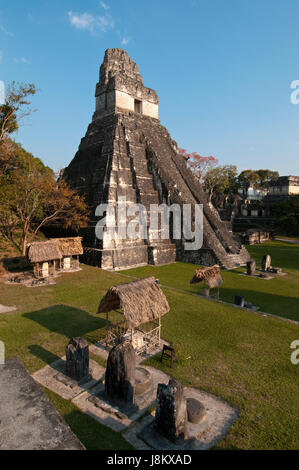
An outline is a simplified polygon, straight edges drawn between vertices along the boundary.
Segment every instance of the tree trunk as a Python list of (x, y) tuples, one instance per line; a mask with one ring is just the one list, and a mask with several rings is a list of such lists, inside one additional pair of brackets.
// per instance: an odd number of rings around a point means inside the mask
[(26, 254), (27, 237), (24, 233), (23, 236), (22, 242), (21, 246), (22, 250), (22, 255), (25, 256)]

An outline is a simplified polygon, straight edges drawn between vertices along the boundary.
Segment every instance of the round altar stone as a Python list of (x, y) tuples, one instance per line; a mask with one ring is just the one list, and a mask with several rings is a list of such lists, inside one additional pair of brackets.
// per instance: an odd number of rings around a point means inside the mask
[(187, 411), (188, 421), (192, 423), (196, 424), (200, 423), (205, 416), (206, 415), (206, 411), (202, 403), (197, 400), (193, 398), (187, 398)]
[(135, 384), (135, 395), (139, 395), (145, 393), (151, 389), (152, 385), (152, 377), (150, 372), (146, 369), (142, 367), (137, 367), (136, 369)]

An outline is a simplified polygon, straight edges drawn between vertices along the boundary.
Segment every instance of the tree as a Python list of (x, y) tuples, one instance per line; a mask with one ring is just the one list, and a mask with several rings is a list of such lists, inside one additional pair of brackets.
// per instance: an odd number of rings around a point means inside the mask
[(279, 174), (277, 171), (275, 171), (267, 169), (261, 169), (256, 171), (259, 177), (257, 184), (259, 188), (268, 189), (269, 189), (271, 181), (277, 181)]
[(179, 155), (186, 160), (187, 164), (190, 168), (197, 179), (198, 179), (202, 184), (204, 180), (207, 173), (214, 167), (218, 164), (218, 160), (213, 156), (209, 156), (205, 157), (201, 156), (195, 152), (189, 153), (184, 149), (178, 149)]
[(248, 191), (251, 186), (256, 188), (258, 184), (259, 178), (259, 176), (256, 171), (252, 170), (244, 170), (239, 174), (238, 178), (238, 182), (243, 193), (243, 196), (246, 200), (248, 193)]
[(19, 126), (19, 122), (26, 116), (30, 115), (33, 111), (30, 107), (31, 102), (29, 101), (28, 96), (36, 94), (36, 89), (34, 84), (21, 84), (13, 82), (8, 86), (4, 105), (0, 105), (0, 141), (1, 141), (10, 134), (17, 130)]
[(12, 151), (11, 143), (9, 136), (18, 129), (20, 123), (23, 118), (31, 114), (33, 110), (29, 107), (31, 103), (29, 99), (30, 95), (35, 95), (36, 91), (34, 84), (21, 84), (13, 82), (8, 86), (4, 104), (0, 105), (0, 155), (1, 159), (9, 159)]
[(26, 244), (32, 241), (42, 227), (53, 222), (58, 222), (66, 228), (72, 228), (76, 230), (87, 225), (88, 215), (88, 209), (83, 199), (75, 191), (68, 187), (65, 181), (56, 181), (53, 171), (42, 163), (42, 161), (26, 151), (18, 144), (12, 142), (13, 150), (12, 156), (9, 161), (0, 159), (1, 170), (0, 177), (0, 234), (24, 255), (26, 251)]
[(299, 236), (299, 195), (292, 195), (284, 201), (277, 202), (273, 207), (271, 211), (274, 221), (275, 230), (280, 234), (288, 235), (293, 236)]
[(222, 196), (227, 196), (230, 192), (235, 193), (237, 189), (236, 181), (237, 171), (237, 167), (233, 165), (225, 165), (223, 166), (218, 166), (209, 170), (205, 176), (204, 185), (204, 190), (208, 193), (209, 197), (210, 203), (215, 193)]

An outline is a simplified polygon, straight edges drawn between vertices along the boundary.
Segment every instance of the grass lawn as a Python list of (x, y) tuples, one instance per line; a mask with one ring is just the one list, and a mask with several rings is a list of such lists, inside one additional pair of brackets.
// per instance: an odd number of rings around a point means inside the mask
[[(240, 410), (239, 418), (218, 447), (225, 449), (295, 449), (299, 447), (298, 429), (299, 425), (299, 367), (290, 362), (290, 343), (299, 338), (299, 326), (273, 317), (264, 317), (226, 305), (212, 302), (207, 299), (164, 288), (172, 311), (163, 318), (162, 336), (174, 344), (179, 361), (171, 370), (167, 363), (160, 364), (159, 358), (152, 358), (149, 363), (182, 381), (184, 385), (198, 387), (223, 398)], [(70, 336), (83, 336), (92, 343), (104, 335), (104, 318), (94, 314), (100, 298), (112, 284), (127, 282), (128, 278), (116, 273), (110, 273), (88, 266), (84, 266), (82, 271), (58, 277), (56, 285), (34, 288), (0, 284), (0, 298), (2, 304), (19, 306), (18, 312), (0, 316), (0, 339), (5, 342), (7, 358), (18, 356), (30, 372), (34, 372), (63, 354)], [(247, 292), (245, 297), (259, 304), (262, 310), (291, 318), (298, 318), (298, 293), (299, 267), (295, 267), (298, 259), (298, 246), (272, 242), (259, 246), (250, 247), (250, 251), (259, 260), (266, 251), (272, 255), (273, 266), (281, 266), (290, 273), (286, 277), (269, 281), (248, 279), (233, 272), (224, 272), (224, 290), (228, 300), (233, 298), (234, 292)], [(121, 434), (113, 432), (82, 413), (69, 402), (44, 389), (54, 404), (88, 449), (129, 449), (130, 445), (123, 439)], [(159, 277), (162, 284), (190, 291), (189, 281), (194, 271), (194, 266), (178, 263), (173, 265), (158, 268), (148, 267), (131, 270), (127, 273), (140, 278), (149, 273)], [(262, 306), (263, 294), (266, 300)]]
[[(299, 245), (292, 245), (282, 242), (275, 241), (265, 243), (261, 245), (253, 245), (248, 247), (251, 254), (255, 259), (259, 268), (263, 254), (269, 253), (272, 258), (272, 266), (278, 266), (288, 273), (287, 275), (270, 280), (266, 280), (239, 275), (241, 272), (245, 272), (246, 268), (241, 268), (231, 271), (222, 271), (222, 275), (224, 283), (220, 290), (220, 299), (233, 304), (235, 294), (244, 295), (247, 300), (260, 307), (261, 311), (273, 314), (290, 319), (299, 321)], [(190, 285), (189, 283), (194, 273), (196, 266), (185, 263), (175, 263), (175, 264), (158, 267), (149, 266), (123, 271), (127, 274), (138, 277), (143, 277), (148, 275), (152, 275), (160, 279), (161, 284), (194, 293), (199, 292), (201, 284)]]

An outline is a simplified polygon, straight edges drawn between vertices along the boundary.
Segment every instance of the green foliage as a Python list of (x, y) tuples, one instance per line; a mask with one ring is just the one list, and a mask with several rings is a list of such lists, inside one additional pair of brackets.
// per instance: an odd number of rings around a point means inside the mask
[(247, 197), (248, 190), (251, 186), (256, 189), (268, 189), (270, 185), (271, 181), (276, 181), (280, 175), (277, 171), (273, 171), (268, 169), (261, 169), (259, 170), (244, 170), (239, 174), (238, 179), (239, 187), (242, 188), (244, 197)]
[(42, 161), (23, 149), (21, 145), (11, 142), (10, 159), (0, 158), (0, 234), (24, 255), (27, 245), (37, 234), (41, 227), (54, 221), (59, 222), (66, 227), (72, 227), (76, 229), (86, 225), (88, 211), (84, 200), (74, 191), (69, 188), (64, 181), (56, 182), (54, 172), (48, 167), (44, 165)]
[(4, 104), (0, 105), (0, 144), (12, 133), (18, 129), (20, 121), (26, 116), (31, 114), (29, 95), (35, 95), (36, 91), (34, 84), (23, 84), (12, 82), (8, 87), (5, 102)]
[(294, 236), (299, 236), (299, 195), (291, 195), (287, 200), (276, 203), (272, 210), (272, 214), (274, 218), (275, 222), (275, 227), (276, 231), (282, 234)]
[(211, 200), (214, 194), (216, 193), (221, 195), (236, 191), (236, 185), (237, 167), (233, 165), (226, 165), (222, 166), (218, 166), (208, 171), (205, 178), (204, 185), (205, 190), (209, 193), (209, 199)]

